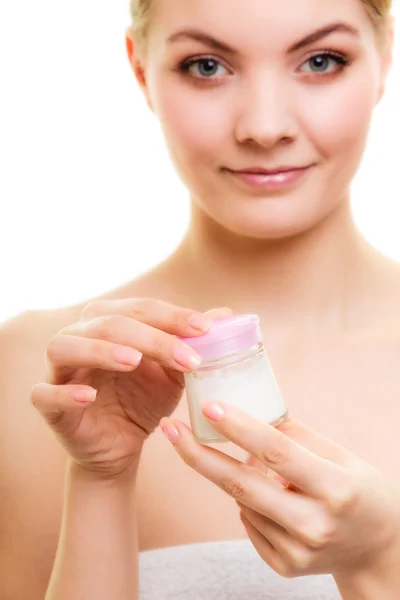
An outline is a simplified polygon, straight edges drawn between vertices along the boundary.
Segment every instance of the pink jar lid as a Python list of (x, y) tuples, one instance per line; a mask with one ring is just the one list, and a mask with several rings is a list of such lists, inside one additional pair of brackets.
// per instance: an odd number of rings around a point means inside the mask
[(214, 320), (213, 324), (208, 332), (201, 336), (195, 337), (181, 337), (179, 338), (194, 349), (205, 361), (218, 359), (246, 349), (258, 344), (262, 341), (262, 336), (260, 328), (260, 321), (258, 316), (253, 314), (243, 314)]

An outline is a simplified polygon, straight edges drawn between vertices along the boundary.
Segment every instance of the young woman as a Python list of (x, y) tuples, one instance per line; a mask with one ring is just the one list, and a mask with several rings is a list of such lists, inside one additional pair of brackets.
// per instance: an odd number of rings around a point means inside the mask
[[(400, 597), (400, 490), (394, 485), (400, 470), (399, 416), (400, 268), (366, 244), (351, 218), (349, 189), (364, 152), (374, 108), (381, 99), (391, 61), (393, 30), (390, 0), (218, 0), (132, 0), (133, 25), (126, 35), (127, 54), (150, 107), (159, 118), (172, 160), (191, 194), (192, 218), (186, 237), (175, 253), (144, 276), (88, 303), (54, 311), (26, 313), (2, 326), (1, 412), (1, 598), (128, 600), (141, 599), (305, 598), (390, 600)], [(192, 438), (183, 390), (183, 373), (196, 369), (201, 358), (178, 337), (203, 335), (216, 319), (233, 313), (256, 313), (260, 316), (266, 347), (291, 418), (277, 429), (257, 421), (225, 404), (218, 407), (210, 400), (203, 407), (211, 422), (234, 443), (222, 446), (202, 447)]]

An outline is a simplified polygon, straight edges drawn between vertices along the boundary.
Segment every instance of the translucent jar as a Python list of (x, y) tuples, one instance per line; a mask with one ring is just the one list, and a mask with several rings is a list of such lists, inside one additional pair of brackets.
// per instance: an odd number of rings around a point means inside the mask
[(236, 316), (215, 320), (210, 330), (202, 336), (193, 338), (181, 338), (188, 344), (204, 359), (197, 371), (185, 374), (186, 391), (192, 430), (198, 442), (205, 444), (229, 441), (212, 426), (202, 413), (201, 404), (203, 400), (219, 400), (235, 406), (244, 412), (260, 420), (275, 426), (287, 419), (287, 411), (263, 345), (258, 315), (236, 315)]

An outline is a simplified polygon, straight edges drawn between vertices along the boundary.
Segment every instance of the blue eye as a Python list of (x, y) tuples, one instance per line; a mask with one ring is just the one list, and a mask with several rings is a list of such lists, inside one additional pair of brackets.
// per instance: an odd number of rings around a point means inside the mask
[[(228, 71), (217, 59), (210, 57), (203, 57), (199, 58), (190, 58), (180, 63), (178, 67), (178, 71), (200, 81), (219, 79), (218, 74), (218, 68)], [(313, 73), (321, 76), (338, 73), (350, 64), (350, 60), (341, 54), (337, 54), (330, 51), (321, 51), (310, 58), (303, 64), (311, 66), (311, 70), (301, 72)], [(338, 68), (329, 70), (329, 65), (331, 61)]]
[(344, 67), (349, 64), (349, 60), (343, 56), (338, 54), (334, 54), (330, 52), (321, 52), (313, 56), (308, 59), (305, 64), (310, 64), (314, 63), (315, 69), (311, 68), (309, 72), (316, 73), (325, 73), (327, 69), (323, 67), (329, 67), (329, 62), (332, 61), (337, 66)]
[(199, 59), (192, 59), (185, 61), (179, 66), (179, 70), (184, 73), (192, 73), (191, 69), (195, 66), (199, 66), (198, 71), (200, 73), (200, 77), (194, 74), (194, 77), (199, 78), (213, 78), (212, 76), (216, 74), (218, 67), (225, 68), (216, 59), (208, 58), (201, 58)]

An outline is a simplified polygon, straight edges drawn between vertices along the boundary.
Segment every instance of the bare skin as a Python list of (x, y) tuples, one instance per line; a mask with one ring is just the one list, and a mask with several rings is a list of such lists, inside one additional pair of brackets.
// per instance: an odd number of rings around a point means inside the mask
[[(399, 445), (397, 431), (399, 374), (397, 367), (400, 344), (397, 307), (400, 299), (400, 268), (363, 245), (362, 252), (368, 261), (363, 278), (363, 289), (368, 292), (362, 327), (330, 334), (286, 337), (284, 322), (280, 333), (273, 327), (263, 326), (269, 355), (291, 414), (368, 461), (389, 477), (400, 470)], [(43, 598), (51, 571), (56, 550), (63, 505), (63, 485), (67, 454), (27, 399), (33, 385), (45, 377), (43, 355), (51, 339), (63, 328), (76, 322), (86, 302), (80, 305), (59, 310), (27, 313), (3, 326), (1, 338), (3, 361), (2, 375), (1, 434), (3, 449), (1, 456), (2, 487), (1, 538), (2, 598)], [(237, 506), (230, 497), (194, 472), (180, 460), (158, 428), (144, 445), (137, 483), (138, 541), (141, 550), (186, 543), (246, 537)], [(191, 296), (192, 283), (181, 277), (188, 265), (179, 250), (173, 257), (145, 276), (103, 297), (107, 300), (138, 297), (153, 297), (205, 311), (216, 301), (212, 298)], [(189, 424), (186, 402), (183, 398), (173, 415)], [(244, 452), (229, 443), (223, 450), (243, 460)], [(243, 309), (234, 293), (232, 309)], [(322, 319), (320, 331), (324, 329), (327, 319)], [(267, 315), (260, 315), (264, 323), (269, 321)]]
[[(400, 298), (400, 266), (381, 256), (360, 237), (350, 218), (348, 187), (361, 158), (372, 112), (383, 93), (391, 54), (378, 55), (370, 25), (359, 0), (342, 3), (314, 0), (278, 3), (252, 0), (252, 10), (240, 0), (229, 0), (229, 9), (236, 18), (227, 21), (225, 2), (176, 0), (160, 5), (152, 39), (152, 50), (147, 72), (138, 63), (131, 40), (127, 40), (128, 56), (149, 103), (162, 121), (173, 160), (192, 193), (192, 220), (188, 235), (174, 255), (146, 275), (101, 298), (110, 302), (132, 298), (153, 298), (202, 312), (225, 305), (235, 312), (256, 312), (260, 316), (266, 347), (289, 411), (300, 420), (370, 463), (391, 479), (399, 472), (398, 409), (400, 332), (397, 315)], [(46, 381), (63, 386), (63, 362), (50, 378), (43, 358), (57, 335), (66, 328), (82, 342), (76, 329), (89, 301), (56, 311), (31, 311), (3, 325), (0, 336), (1, 363), (0, 443), (1, 502), (0, 521), (0, 595), (4, 600), (19, 599), (43, 600), (57, 553), (56, 584), (45, 600), (79, 599), (62, 584), (83, 578), (79, 598), (109, 598), (104, 588), (118, 580), (118, 599), (133, 598), (137, 583), (133, 565), (137, 547), (142, 550), (186, 543), (247, 537), (236, 504), (228, 495), (182, 463), (158, 428), (144, 443), (137, 465), (133, 439), (127, 455), (118, 458), (115, 472), (128, 464), (135, 473), (135, 498), (122, 477), (114, 486), (93, 475), (88, 454), (71, 439), (63, 446), (29, 401), (33, 385)], [(227, 59), (222, 83), (196, 83), (177, 71), (177, 61), (205, 50), (204, 44), (185, 41), (186, 54), (178, 43), (166, 51), (165, 40), (176, 28), (194, 21), (228, 42), (240, 46), (240, 61)], [(287, 48), (310, 31), (310, 10), (321, 26), (334, 16), (351, 21), (361, 31), (361, 44), (353, 37), (336, 37), (335, 48), (351, 57), (351, 67), (341, 70), (336, 63), (323, 80), (320, 72), (297, 70), (308, 63), (309, 54), (302, 50), (292, 59), (287, 57)], [(312, 164), (302, 183), (273, 197), (250, 191), (236, 183), (225, 168), (242, 168), (255, 164)], [(126, 411), (127, 447), (137, 429), (137, 403)], [(152, 397), (152, 430), (165, 411), (165, 397), (157, 405)], [(69, 516), (61, 552), (56, 553), (64, 507)], [(172, 415), (189, 424), (184, 397)], [(241, 460), (245, 453), (230, 443), (223, 449)], [(107, 545), (114, 548), (118, 561), (110, 567)], [(267, 37), (264, 29), (273, 8), (274, 14)], [(64, 475), (69, 472), (68, 494), (64, 497)], [(146, 399), (141, 398), (141, 418), (146, 412)], [(320, 40), (313, 50), (321, 52), (325, 45)], [(43, 409), (43, 395), (36, 406)], [(99, 523), (89, 522), (95, 513)], [(68, 360), (76, 355), (69, 349)]]

